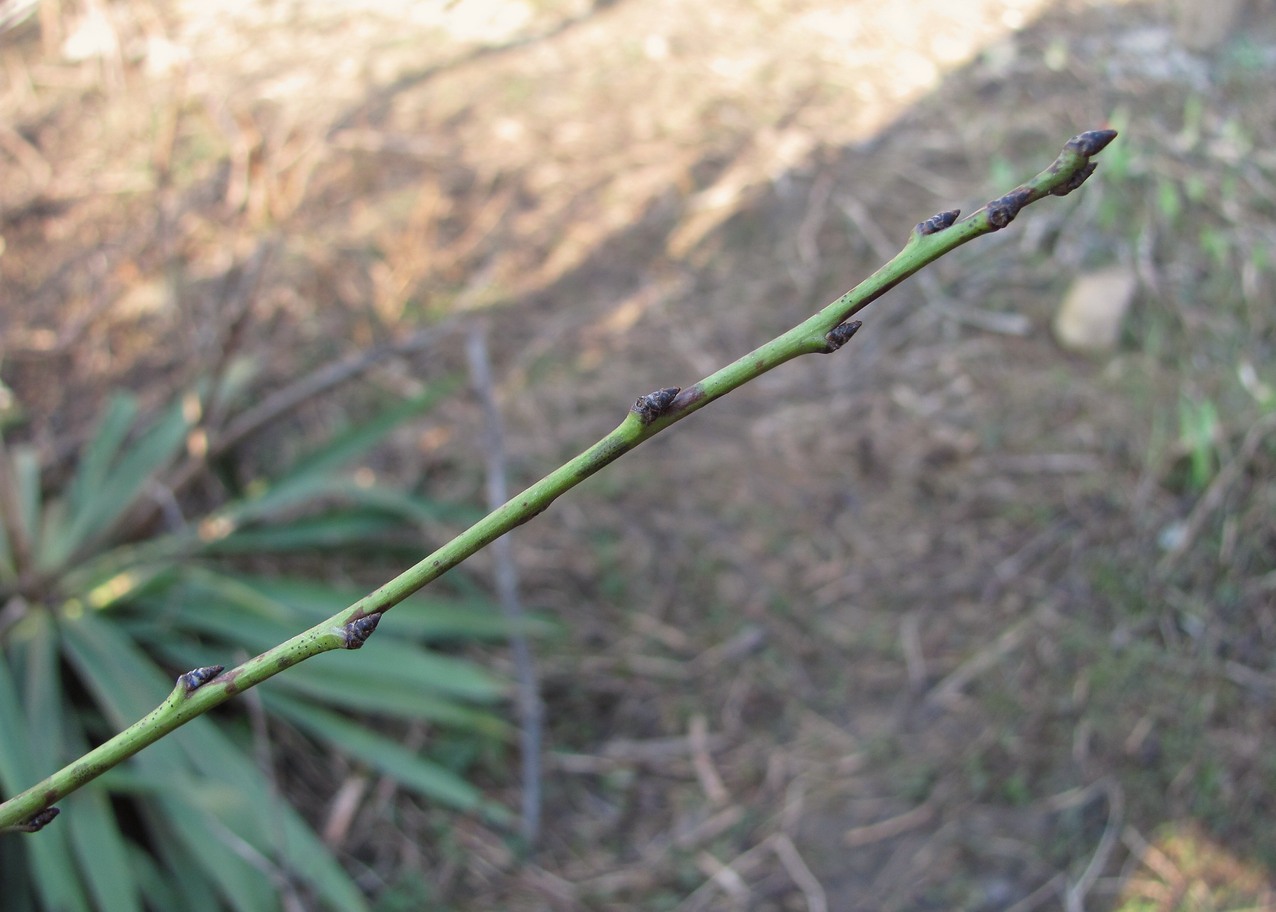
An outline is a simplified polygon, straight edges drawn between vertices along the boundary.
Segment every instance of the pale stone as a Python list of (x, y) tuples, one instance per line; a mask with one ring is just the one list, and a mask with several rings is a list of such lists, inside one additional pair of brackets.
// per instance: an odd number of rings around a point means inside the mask
[(1082, 275), (1074, 281), (1056, 314), (1053, 325), (1056, 340), (1065, 349), (1081, 352), (1105, 352), (1114, 350), (1119, 340), (1121, 324), (1138, 286), (1137, 276), (1132, 271), (1123, 267), (1112, 267)]

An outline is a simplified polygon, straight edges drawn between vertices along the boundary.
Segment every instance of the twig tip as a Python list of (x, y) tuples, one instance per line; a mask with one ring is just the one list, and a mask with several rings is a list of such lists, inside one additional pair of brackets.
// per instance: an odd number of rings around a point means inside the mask
[(1088, 158), (1099, 153), (1118, 136), (1118, 131), (1110, 129), (1104, 129), (1084, 132), (1074, 137), (1066, 144), (1065, 148), (1075, 151)]

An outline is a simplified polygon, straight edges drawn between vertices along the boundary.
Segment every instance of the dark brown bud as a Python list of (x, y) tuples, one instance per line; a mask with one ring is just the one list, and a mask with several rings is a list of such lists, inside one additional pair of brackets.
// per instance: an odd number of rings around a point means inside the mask
[(986, 207), (989, 222), (994, 230), (998, 230), (1011, 223), (1031, 197), (1031, 190), (1025, 187), (1019, 187), (999, 199), (989, 202)]
[(1088, 157), (1098, 154), (1118, 135), (1117, 131), (1109, 129), (1084, 132), (1074, 137), (1065, 145), (1065, 149), (1071, 150)]
[(828, 346), (827, 351), (831, 353), (841, 348), (858, 330), (862, 325), (862, 321), (857, 320), (838, 325), (825, 336)]
[(182, 686), (186, 693), (190, 694), (221, 674), (224, 669), (223, 665), (217, 665), (197, 668), (182, 674), (177, 680), (178, 684)]
[(1086, 165), (1076, 171), (1066, 183), (1051, 191), (1052, 195), (1061, 196), (1065, 196), (1078, 188), (1093, 174), (1097, 167), (1097, 163), (1089, 162)]
[(961, 210), (956, 209), (941, 212), (918, 224), (915, 229), (922, 236), (937, 233), (950, 227), (960, 215)]
[(49, 807), (35, 813), (25, 822), (12, 828), (21, 832), (33, 833), (38, 832), (54, 820), (60, 813), (60, 809), (56, 807)]
[(359, 618), (345, 625), (342, 629), (343, 643), (341, 648), (350, 649), (360, 649), (375, 630), (381, 618), (381, 613), (373, 613)]
[(661, 416), (668, 408), (680, 391), (678, 387), (664, 388), (638, 398), (631, 410), (639, 416), (644, 424), (649, 424)]

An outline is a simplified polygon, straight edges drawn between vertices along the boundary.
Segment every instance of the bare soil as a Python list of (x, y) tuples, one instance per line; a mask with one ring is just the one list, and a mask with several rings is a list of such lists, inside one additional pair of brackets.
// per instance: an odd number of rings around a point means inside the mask
[[(1080, 193), (1032, 206), (1010, 229), (963, 249), (869, 308), (861, 334), (837, 356), (795, 361), (712, 406), (571, 494), (514, 536), (525, 600), (563, 632), (536, 645), (547, 710), (544, 834), (528, 859), (498, 829), (387, 793), (357, 816), (339, 846), (385, 908), (526, 909), (1273, 909), (1276, 591), (1273, 250), (1276, 245), (1276, 34), (1269, 16), (1208, 57), (1181, 51), (1161, 5), (995, 0), (901, 2), (461, 2), (177, 4), (107, 7), (104, 52), (71, 61), (79, 18), (69, 7), (0, 36), (0, 376), (28, 417), (21, 429), (56, 467), (74, 451), (108, 389), (129, 386), (155, 405), (230, 358), (253, 362), (263, 394), (334, 359), (435, 326), (431, 341), (250, 441), (243, 459), (260, 460), (377, 396), (463, 371), (460, 334), (479, 320), (493, 348), (514, 484), (531, 482), (614, 426), (637, 394), (691, 382), (790, 326), (875, 269), (923, 218), (954, 205), (970, 211), (1046, 165), (1070, 135), (1114, 123), (1123, 133)], [(481, 413), (462, 394), (427, 428), (401, 439), (385, 463), (450, 501), (482, 502)], [(1089, 359), (1061, 352), (1049, 319), (1076, 273), (1117, 261), (1137, 271), (1141, 290), (1118, 351)], [(514, 749), (478, 771), (489, 792), (517, 807)], [(1208, 402), (1217, 416), (1204, 438), (1189, 439), (1182, 416)], [(322, 821), (339, 783), (296, 799)]]

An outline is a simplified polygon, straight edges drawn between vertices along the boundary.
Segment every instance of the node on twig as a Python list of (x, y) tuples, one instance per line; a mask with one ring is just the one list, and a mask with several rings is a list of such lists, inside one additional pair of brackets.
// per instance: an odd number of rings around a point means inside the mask
[(373, 613), (359, 618), (347, 624), (341, 628), (341, 634), (343, 639), (342, 648), (347, 649), (359, 649), (374, 632), (382, 616), (382, 613)]
[(857, 320), (837, 325), (825, 337), (828, 346), (826, 351), (830, 353), (839, 349), (852, 338), (862, 325), (862, 321)]
[(180, 675), (177, 681), (187, 695), (198, 689), (221, 674), (224, 669), (223, 665), (216, 665), (197, 668)]
[(671, 387), (655, 391), (638, 398), (631, 410), (641, 418), (644, 424), (649, 424), (661, 416), (668, 408), (682, 388), (676, 387)]

